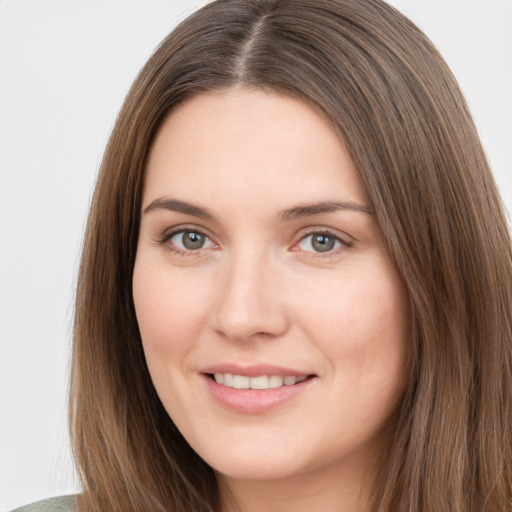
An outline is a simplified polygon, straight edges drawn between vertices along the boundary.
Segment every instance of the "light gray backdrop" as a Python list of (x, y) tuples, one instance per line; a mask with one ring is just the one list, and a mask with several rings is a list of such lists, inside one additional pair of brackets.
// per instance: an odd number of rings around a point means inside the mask
[[(117, 112), (134, 76), (158, 43), (177, 22), (202, 2), (193, 0), (0, 0), (0, 511), (45, 497), (76, 491), (66, 434), (66, 401), (73, 291), (86, 212), (102, 153)], [(512, 205), (512, 0), (392, 0), (392, 4), (411, 17), (433, 40), (454, 70), (467, 97), (509, 211)]]

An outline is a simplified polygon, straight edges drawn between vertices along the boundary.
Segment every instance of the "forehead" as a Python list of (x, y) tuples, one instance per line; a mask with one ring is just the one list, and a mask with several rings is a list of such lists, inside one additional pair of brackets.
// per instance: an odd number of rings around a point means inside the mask
[(309, 200), (325, 200), (325, 194), (336, 195), (339, 199), (363, 201), (363, 194), (353, 165), (337, 133), (323, 118), (308, 105), (294, 98), (257, 90), (231, 90), (221, 92), (201, 94), (185, 102), (170, 113), (157, 133), (148, 162), (144, 197), (166, 194), (179, 195), (201, 194), (207, 199), (232, 199), (238, 194), (273, 197), (282, 205), (286, 199), (300, 201), (307, 192)]

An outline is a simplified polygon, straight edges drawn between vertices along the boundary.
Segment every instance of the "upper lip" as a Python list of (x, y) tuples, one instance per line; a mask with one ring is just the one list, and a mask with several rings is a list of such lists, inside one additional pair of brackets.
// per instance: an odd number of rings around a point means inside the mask
[(267, 364), (252, 364), (248, 365), (228, 363), (221, 363), (206, 367), (200, 370), (200, 373), (206, 374), (223, 373), (227, 373), (235, 375), (240, 375), (250, 377), (255, 377), (265, 375), (292, 376), (299, 377), (313, 375), (311, 372), (290, 368)]

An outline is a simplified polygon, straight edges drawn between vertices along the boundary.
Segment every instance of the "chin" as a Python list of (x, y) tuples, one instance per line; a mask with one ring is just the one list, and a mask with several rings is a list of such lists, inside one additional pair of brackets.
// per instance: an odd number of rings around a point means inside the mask
[(234, 441), (233, 437), (215, 441), (210, 440), (209, 445), (191, 443), (192, 447), (200, 457), (218, 473), (230, 479), (245, 480), (268, 480), (285, 478), (303, 472), (307, 457), (303, 448), (299, 446), (291, 446), (279, 440), (261, 440), (254, 442), (247, 442), (252, 435), (247, 435), (244, 440)]
[(346, 451), (342, 445), (334, 457), (332, 446), (327, 446), (320, 440), (316, 443), (304, 444), (304, 436), (300, 435), (294, 440), (290, 434), (284, 437), (278, 435), (272, 440), (270, 435), (265, 438), (264, 433), (259, 439), (252, 443), (247, 441), (252, 435), (248, 435), (243, 439), (234, 440), (235, 436), (227, 437), (220, 442), (194, 447), (197, 453), (220, 475), (231, 481), (242, 480), (262, 481), (294, 479), (314, 474), (327, 474), (333, 471), (343, 470), (344, 461), (350, 462), (352, 458), (349, 446)]
[(298, 476), (305, 472), (299, 467), (294, 464), (290, 464), (293, 460), (282, 461), (274, 459), (258, 460), (241, 460), (237, 458), (225, 460), (217, 464), (212, 466), (218, 474), (230, 480), (247, 480), (260, 481), (279, 480)]

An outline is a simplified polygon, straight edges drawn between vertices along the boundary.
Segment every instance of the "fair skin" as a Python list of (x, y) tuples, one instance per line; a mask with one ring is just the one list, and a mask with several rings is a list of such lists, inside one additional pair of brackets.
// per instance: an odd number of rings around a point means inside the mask
[(386, 251), (353, 166), (337, 134), (325, 120), (304, 103), (291, 98), (255, 90), (236, 89), (199, 95), (174, 109), (159, 130), (150, 155), (145, 183), (139, 241), (133, 279), (134, 301), (148, 367), (163, 406), (194, 450), (217, 471), (225, 511), (368, 511), (367, 489), (385, 441), (384, 430), (404, 391), (408, 353), (409, 319), (407, 293)]

